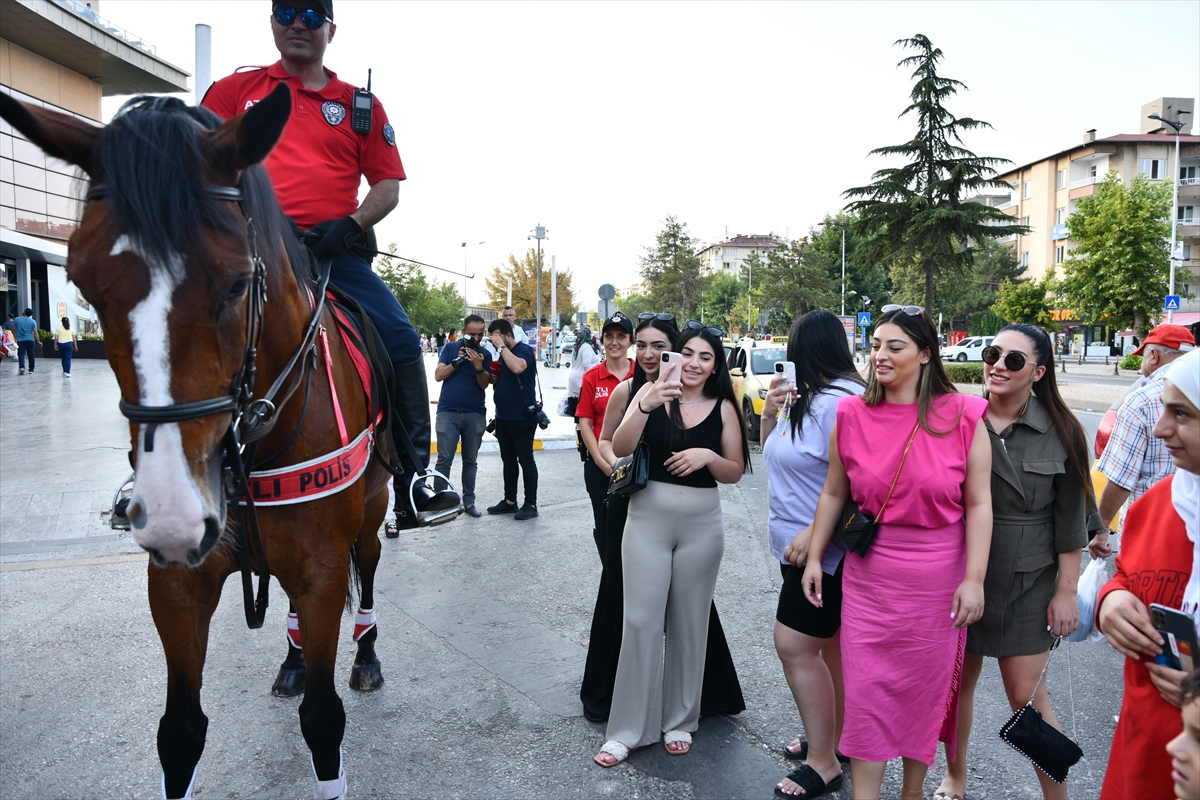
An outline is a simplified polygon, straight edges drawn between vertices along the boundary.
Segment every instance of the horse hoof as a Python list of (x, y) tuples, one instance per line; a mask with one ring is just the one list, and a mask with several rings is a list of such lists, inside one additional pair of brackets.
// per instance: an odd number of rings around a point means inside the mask
[(303, 693), (305, 684), (305, 670), (281, 668), (270, 692), (275, 696), (280, 697), (293, 697)]
[(378, 689), (384, 681), (379, 662), (363, 664), (355, 664), (352, 669), (349, 685), (352, 690), (363, 692), (369, 692)]

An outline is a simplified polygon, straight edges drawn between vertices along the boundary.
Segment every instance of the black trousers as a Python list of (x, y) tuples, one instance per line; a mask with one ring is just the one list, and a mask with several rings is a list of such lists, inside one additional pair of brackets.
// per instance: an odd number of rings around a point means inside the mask
[(602, 565), (604, 564), (606, 555), (606, 524), (609, 477), (600, 469), (588, 453), (584, 462), (584, 474), (586, 490), (590, 498), (593, 512), (594, 523), (593, 536)]
[(533, 453), (534, 434), (536, 429), (536, 421), (515, 421), (496, 419), (495, 432), (503, 464), (504, 494), (507, 501), (516, 503), (518, 472), (523, 476), (524, 490), (524, 504), (537, 505), (538, 472)]

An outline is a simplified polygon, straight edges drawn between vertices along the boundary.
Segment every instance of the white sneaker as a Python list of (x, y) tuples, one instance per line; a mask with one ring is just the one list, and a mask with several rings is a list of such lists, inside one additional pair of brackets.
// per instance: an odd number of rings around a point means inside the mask
[(19, 367), (19, 375), (24, 375), (25, 373), (25, 368), (21, 367), (20, 369)]
[(71, 373), (63, 373), (64, 377), (69, 378), (71, 377)]

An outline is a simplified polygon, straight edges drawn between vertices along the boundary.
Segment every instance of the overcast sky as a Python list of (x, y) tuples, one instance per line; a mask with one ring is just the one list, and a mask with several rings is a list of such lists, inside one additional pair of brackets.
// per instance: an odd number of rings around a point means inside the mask
[[(909, 72), (894, 65), (907, 54), (892, 42), (921, 32), (946, 54), (940, 72), (968, 85), (949, 105), (953, 114), (988, 120), (995, 129), (971, 135), (966, 144), (977, 153), (1025, 163), (1078, 143), (1091, 127), (1101, 136), (1138, 132), (1141, 105), (1161, 96), (1200, 96), (1200, 2), (839, 2), (835, 3), (663, 2), (402, 2), (335, 0), (337, 31), (324, 63), (342, 79), (362, 86), (373, 68), (373, 90), (388, 112), (407, 173), (397, 208), (378, 228), (381, 243), (396, 242), (402, 255), (454, 269), (477, 273), (466, 289), (471, 302), (483, 301), (483, 275), (528, 244), (525, 238), (539, 222), (549, 229), (543, 252), (573, 272), (581, 305), (594, 307), (598, 285), (609, 281), (621, 289), (637, 281), (639, 259), (668, 215), (675, 215), (705, 244), (739, 233), (804, 234), (824, 216), (841, 208), (845, 188), (864, 184), (883, 163), (867, 151), (910, 139), (915, 123), (897, 117), (908, 102)], [(278, 59), (270, 32), (268, 0), (173, 1), (101, 0), (99, 13), (156, 45), (159, 57), (194, 73), (194, 24), (212, 25), (214, 80), (243, 65), (267, 65)], [(110, 117), (124, 98), (106, 98), (103, 111)]]

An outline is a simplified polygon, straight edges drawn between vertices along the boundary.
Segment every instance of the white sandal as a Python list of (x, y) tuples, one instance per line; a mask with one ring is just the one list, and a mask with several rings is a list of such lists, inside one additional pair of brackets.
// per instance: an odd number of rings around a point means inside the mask
[[(614, 767), (624, 762), (627, 758), (630, 752), (629, 748), (621, 743), (614, 740), (610, 740), (605, 742), (600, 751), (593, 759), (595, 763), (605, 768), (609, 768)], [(604, 761), (599, 757), (604, 754), (612, 755), (615, 760), (611, 763)]]
[[(690, 747), (692, 743), (692, 737), (690, 733), (679, 730), (674, 730), (664, 733), (664, 747), (669, 755), (684, 755), (690, 752)], [(681, 750), (672, 750), (669, 745), (681, 742), (687, 744), (689, 748)]]

